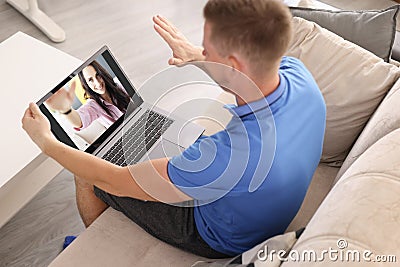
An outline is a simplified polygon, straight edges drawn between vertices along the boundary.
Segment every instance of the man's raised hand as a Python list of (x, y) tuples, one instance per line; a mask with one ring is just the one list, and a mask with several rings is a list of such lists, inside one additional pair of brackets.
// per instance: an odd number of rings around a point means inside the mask
[(166, 41), (168, 45), (172, 50), (173, 56), (169, 59), (168, 63), (171, 65), (180, 65), (192, 61), (200, 61), (204, 60), (203, 51), (202, 47), (195, 46), (187, 40), (185, 36), (170, 22), (165, 18), (159, 15), (153, 17), (154, 28), (159, 35)]

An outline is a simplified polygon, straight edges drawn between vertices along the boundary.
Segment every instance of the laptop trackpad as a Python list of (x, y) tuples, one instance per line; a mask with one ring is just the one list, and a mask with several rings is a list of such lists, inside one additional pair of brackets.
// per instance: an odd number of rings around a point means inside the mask
[(177, 145), (163, 138), (151, 151), (149, 154), (149, 159), (156, 159), (160, 158), (171, 157), (181, 154), (184, 150), (184, 148)]

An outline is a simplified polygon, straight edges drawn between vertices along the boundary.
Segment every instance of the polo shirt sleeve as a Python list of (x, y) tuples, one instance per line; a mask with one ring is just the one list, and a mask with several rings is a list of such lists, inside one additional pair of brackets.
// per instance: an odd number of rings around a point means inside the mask
[(185, 150), (182, 154), (174, 157), (169, 160), (167, 169), (170, 180), (183, 192), (195, 199), (202, 200), (217, 198), (229, 188), (229, 184), (224, 183), (224, 179), (219, 179), (224, 176), (229, 163), (230, 153), (230, 147), (227, 141), (225, 132), (221, 132), (213, 136), (201, 137), (191, 146)]

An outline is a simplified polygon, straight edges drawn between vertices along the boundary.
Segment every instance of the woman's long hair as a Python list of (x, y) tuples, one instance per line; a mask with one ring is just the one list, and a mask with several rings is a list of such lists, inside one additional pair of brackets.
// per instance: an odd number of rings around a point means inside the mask
[[(115, 83), (113, 79), (106, 69), (100, 65), (97, 61), (94, 61), (88, 65), (93, 67), (98, 75), (102, 78), (105, 84), (105, 88), (109, 95), (112, 101), (112, 104), (116, 106), (121, 112), (125, 112), (127, 108), (130, 101), (130, 98), (125, 91), (124, 91)], [(81, 83), (85, 91), (84, 97), (87, 99), (92, 98), (105, 110), (107, 114), (113, 117), (111, 113), (101, 100), (102, 99), (101, 95), (95, 92), (90, 88), (85, 79), (83, 75), (83, 70), (78, 75)]]

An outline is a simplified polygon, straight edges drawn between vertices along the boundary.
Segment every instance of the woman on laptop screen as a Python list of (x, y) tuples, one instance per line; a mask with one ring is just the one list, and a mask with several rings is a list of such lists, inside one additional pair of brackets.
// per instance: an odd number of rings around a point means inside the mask
[(78, 74), (79, 80), (84, 90), (84, 98), (86, 102), (77, 109), (72, 108), (75, 96), (76, 81), (72, 81), (70, 88), (67, 92), (66, 88), (62, 88), (46, 101), (48, 107), (65, 117), (76, 130), (85, 129), (96, 120), (107, 129), (111, 125), (120, 117), (124, 114), (129, 103), (129, 97), (118, 81), (113, 79), (109, 72), (96, 61), (93, 61)]

